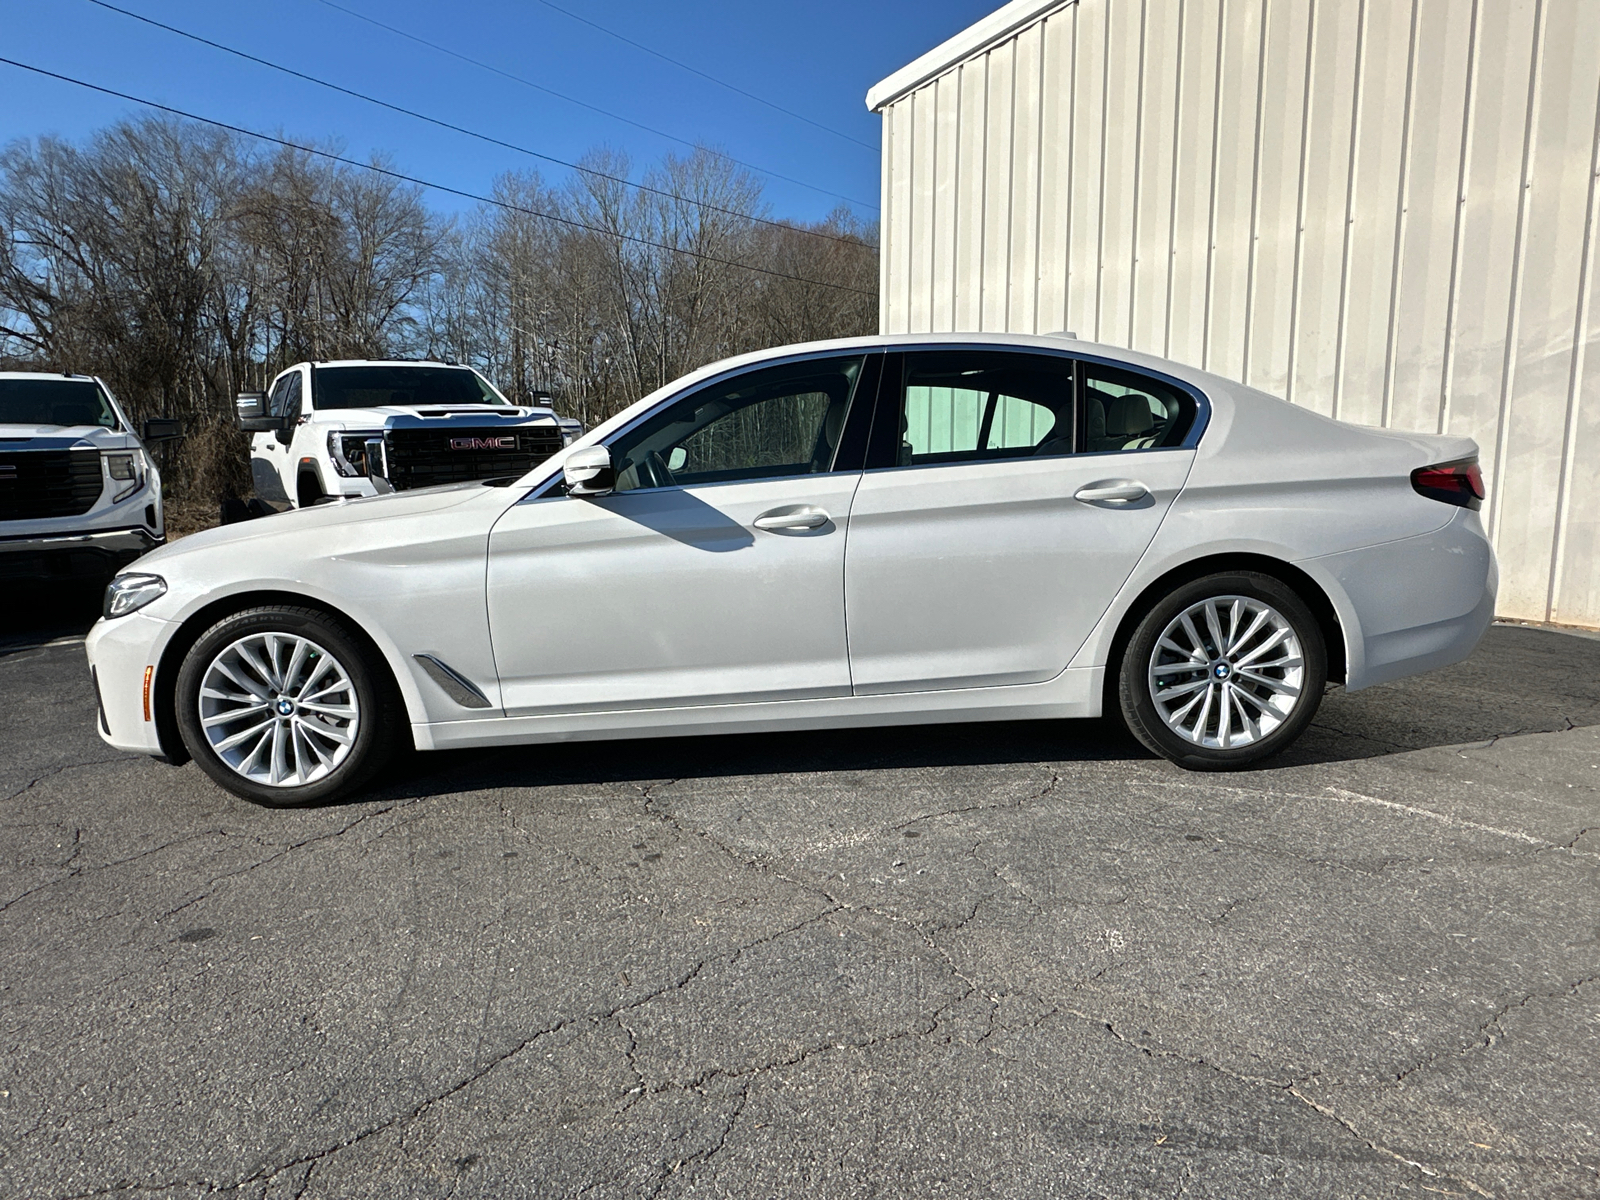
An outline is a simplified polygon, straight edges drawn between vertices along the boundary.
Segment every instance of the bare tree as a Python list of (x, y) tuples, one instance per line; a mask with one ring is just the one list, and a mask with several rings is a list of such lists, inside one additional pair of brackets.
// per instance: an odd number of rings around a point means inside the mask
[(665, 159), (643, 173), (644, 190), (626, 186), (632, 165), (616, 152), (595, 152), (584, 163), (614, 177), (580, 176), (559, 189), (530, 174), (506, 174), (495, 183), (492, 202), (456, 221), (428, 210), (418, 188), (299, 149), (262, 148), (240, 137), (184, 122), (153, 118), (117, 123), (78, 147), (56, 139), (14, 143), (0, 155), (0, 362), (101, 374), (136, 417), (174, 414), (191, 430), (164, 472), (175, 494), (211, 497), (246, 486), (245, 443), (231, 423), (231, 396), (301, 359), (429, 354), (475, 364), (520, 402), (550, 392), (559, 408), (592, 425), (698, 365), (732, 354), (790, 341), (871, 332), (877, 317), (875, 233), (841, 210), (816, 226), (772, 224), (754, 178), (706, 151)]

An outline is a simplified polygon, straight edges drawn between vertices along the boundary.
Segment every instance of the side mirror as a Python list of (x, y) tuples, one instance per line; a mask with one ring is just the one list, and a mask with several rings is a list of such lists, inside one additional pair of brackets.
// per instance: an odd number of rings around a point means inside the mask
[(615, 474), (609, 448), (597, 445), (583, 448), (569, 454), (563, 464), (563, 475), (570, 495), (596, 497), (611, 494), (615, 485)]
[(280, 427), (281, 421), (268, 414), (267, 397), (266, 392), (244, 392), (237, 395), (236, 402), (236, 410), (239, 428), (246, 432), (272, 432)]
[(166, 441), (182, 438), (184, 434), (180, 420), (169, 418), (149, 418), (144, 422), (141, 440), (146, 443)]

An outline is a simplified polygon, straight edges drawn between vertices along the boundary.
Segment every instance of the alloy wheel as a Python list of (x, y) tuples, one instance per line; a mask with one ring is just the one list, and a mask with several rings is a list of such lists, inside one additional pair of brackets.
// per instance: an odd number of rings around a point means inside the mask
[(1170, 621), (1156, 641), (1148, 667), (1149, 692), (1158, 715), (1169, 730), (1191, 744), (1209, 749), (1229, 750), (1251, 746), (1269, 736), (1291, 716), (1304, 693), (1305, 667), (1301, 642), (1291, 622), (1272, 605), (1250, 596), (1214, 596), (1189, 606)]
[(238, 774), (255, 783), (272, 787), (299, 787), (324, 778), (336, 770), (350, 754), (361, 724), (360, 704), (349, 671), (323, 647), (306, 638), (283, 632), (262, 632), (238, 638), (215, 655), (202, 675), (198, 695), (199, 724), (218, 759)]

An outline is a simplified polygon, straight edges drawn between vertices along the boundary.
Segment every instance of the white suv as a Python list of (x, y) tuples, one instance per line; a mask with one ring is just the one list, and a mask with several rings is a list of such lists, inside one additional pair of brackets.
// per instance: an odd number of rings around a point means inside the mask
[(272, 507), (304, 507), (327, 500), (368, 496), (383, 492), (523, 474), (581, 434), (579, 422), (557, 417), (549, 407), (513, 405), (474, 369), (443, 361), (359, 361), (297, 363), (276, 377), (267, 393), (242, 393), (237, 400), (241, 428), (252, 433), (251, 472), (256, 495)]
[[(103, 578), (166, 540), (159, 473), (132, 425), (102, 380), (91, 376), (0, 371), (0, 579)], [(145, 421), (143, 442), (179, 437), (178, 423), (165, 417)]]

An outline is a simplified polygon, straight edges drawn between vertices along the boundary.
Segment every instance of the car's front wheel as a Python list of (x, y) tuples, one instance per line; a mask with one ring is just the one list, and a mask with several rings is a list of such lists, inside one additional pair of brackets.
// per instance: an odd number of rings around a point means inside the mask
[(1327, 655), (1321, 627), (1302, 599), (1279, 579), (1252, 571), (1214, 574), (1180, 586), (1154, 606), (1141, 618), (1123, 654), (1118, 682), (1122, 713), (1132, 734), (1148, 748), (1188, 769), (1229, 770), (1278, 752), (1294, 741), (1313, 719), (1327, 680)]
[(338, 620), (313, 609), (270, 605), (230, 615), (205, 632), (187, 653), (175, 684), (178, 724), (188, 753), (215, 782), (246, 799), (270, 806), (292, 806), (331, 800), (366, 783), (393, 753), (403, 713), (390, 678), (376, 656)]

